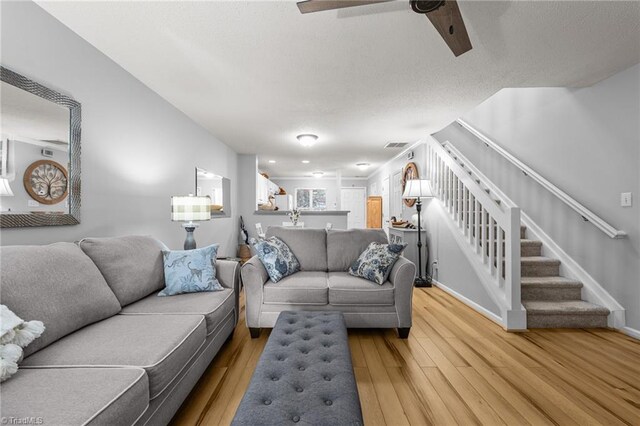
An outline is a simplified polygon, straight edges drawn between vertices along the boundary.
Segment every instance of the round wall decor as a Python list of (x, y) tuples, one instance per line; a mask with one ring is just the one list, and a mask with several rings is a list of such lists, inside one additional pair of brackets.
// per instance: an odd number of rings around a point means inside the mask
[[(404, 194), (407, 180), (419, 179), (418, 169), (416, 163), (410, 162), (405, 166), (403, 170), (402, 181), (402, 190)], [(403, 199), (404, 204), (408, 207), (413, 207), (416, 201), (415, 199)]]
[(40, 203), (49, 205), (58, 203), (65, 199), (68, 193), (68, 174), (65, 168), (57, 162), (50, 160), (39, 160), (31, 164), (24, 173), (23, 181), (26, 190), (32, 198)]

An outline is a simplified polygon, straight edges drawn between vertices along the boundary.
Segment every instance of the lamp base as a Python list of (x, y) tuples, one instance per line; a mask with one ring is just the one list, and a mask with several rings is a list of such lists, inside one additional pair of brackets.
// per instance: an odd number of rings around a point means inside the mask
[(431, 281), (422, 277), (416, 277), (414, 281), (414, 286), (417, 287), (432, 287), (432, 285)]
[(183, 226), (186, 231), (186, 238), (184, 244), (184, 250), (192, 250), (196, 248), (196, 242), (194, 238), (193, 233), (197, 226), (196, 224), (190, 223), (185, 223), (187, 224), (183, 224)]

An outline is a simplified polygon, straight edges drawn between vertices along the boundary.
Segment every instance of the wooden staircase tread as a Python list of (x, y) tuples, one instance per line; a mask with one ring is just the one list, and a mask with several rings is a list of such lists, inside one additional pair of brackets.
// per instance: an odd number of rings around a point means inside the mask
[(521, 286), (550, 287), (564, 287), (568, 288), (575, 287), (581, 288), (584, 285), (579, 281), (564, 277), (558, 276), (543, 276), (539, 277), (521, 277)]
[(549, 263), (560, 264), (560, 260), (543, 256), (525, 256), (521, 257), (521, 262), (534, 263)]
[(526, 300), (522, 302), (528, 314), (541, 315), (607, 315), (611, 312), (602, 306), (587, 302), (583, 300), (546, 301), (538, 300)]
[(542, 246), (542, 242), (538, 240), (524, 239), (522, 239), (520, 240), (522, 245), (529, 245)]

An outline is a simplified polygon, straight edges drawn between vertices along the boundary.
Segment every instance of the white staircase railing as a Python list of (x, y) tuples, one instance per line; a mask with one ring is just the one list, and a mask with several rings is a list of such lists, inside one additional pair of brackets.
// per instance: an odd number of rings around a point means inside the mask
[(522, 171), (525, 175), (530, 177), (566, 204), (581, 216), (583, 220), (587, 221), (595, 226), (611, 238), (617, 239), (626, 238), (627, 236), (626, 232), (615, 228), (603, 219), (563, 191), (510, 153), (466, 122), (462, 118), (455, 121), (470, 133)]
[(464, 245), (463, 250), (472, 263), (488, 293), (501, 310), (502, 325), (509, 330), (519, 330), (526, 329), (526, 313), (521, 303), (521, 279), (520, 240), (521, 236), (520, 209), (507, 198), (493, 199), (490, 191), (483, 187), (481, 181), (433, 138), (429, 138), (426, 145), (428, 172), (435, 193), (442, 203), (459, 232), (456, 238), (460, 245)]

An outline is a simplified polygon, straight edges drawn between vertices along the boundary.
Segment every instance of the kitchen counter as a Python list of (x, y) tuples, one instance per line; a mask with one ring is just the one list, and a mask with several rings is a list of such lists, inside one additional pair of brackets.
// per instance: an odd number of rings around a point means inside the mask
[[(350, 212), (343, 210), (326, 210), (318, 211), (302, 210), (300, 212), (301, 216), (345, 216)], [(291, 211), (285, 210), (272, 211), (266, 210), (257, 210), (253, 213), (256, 215), (280, 215), (287, 216)]]

